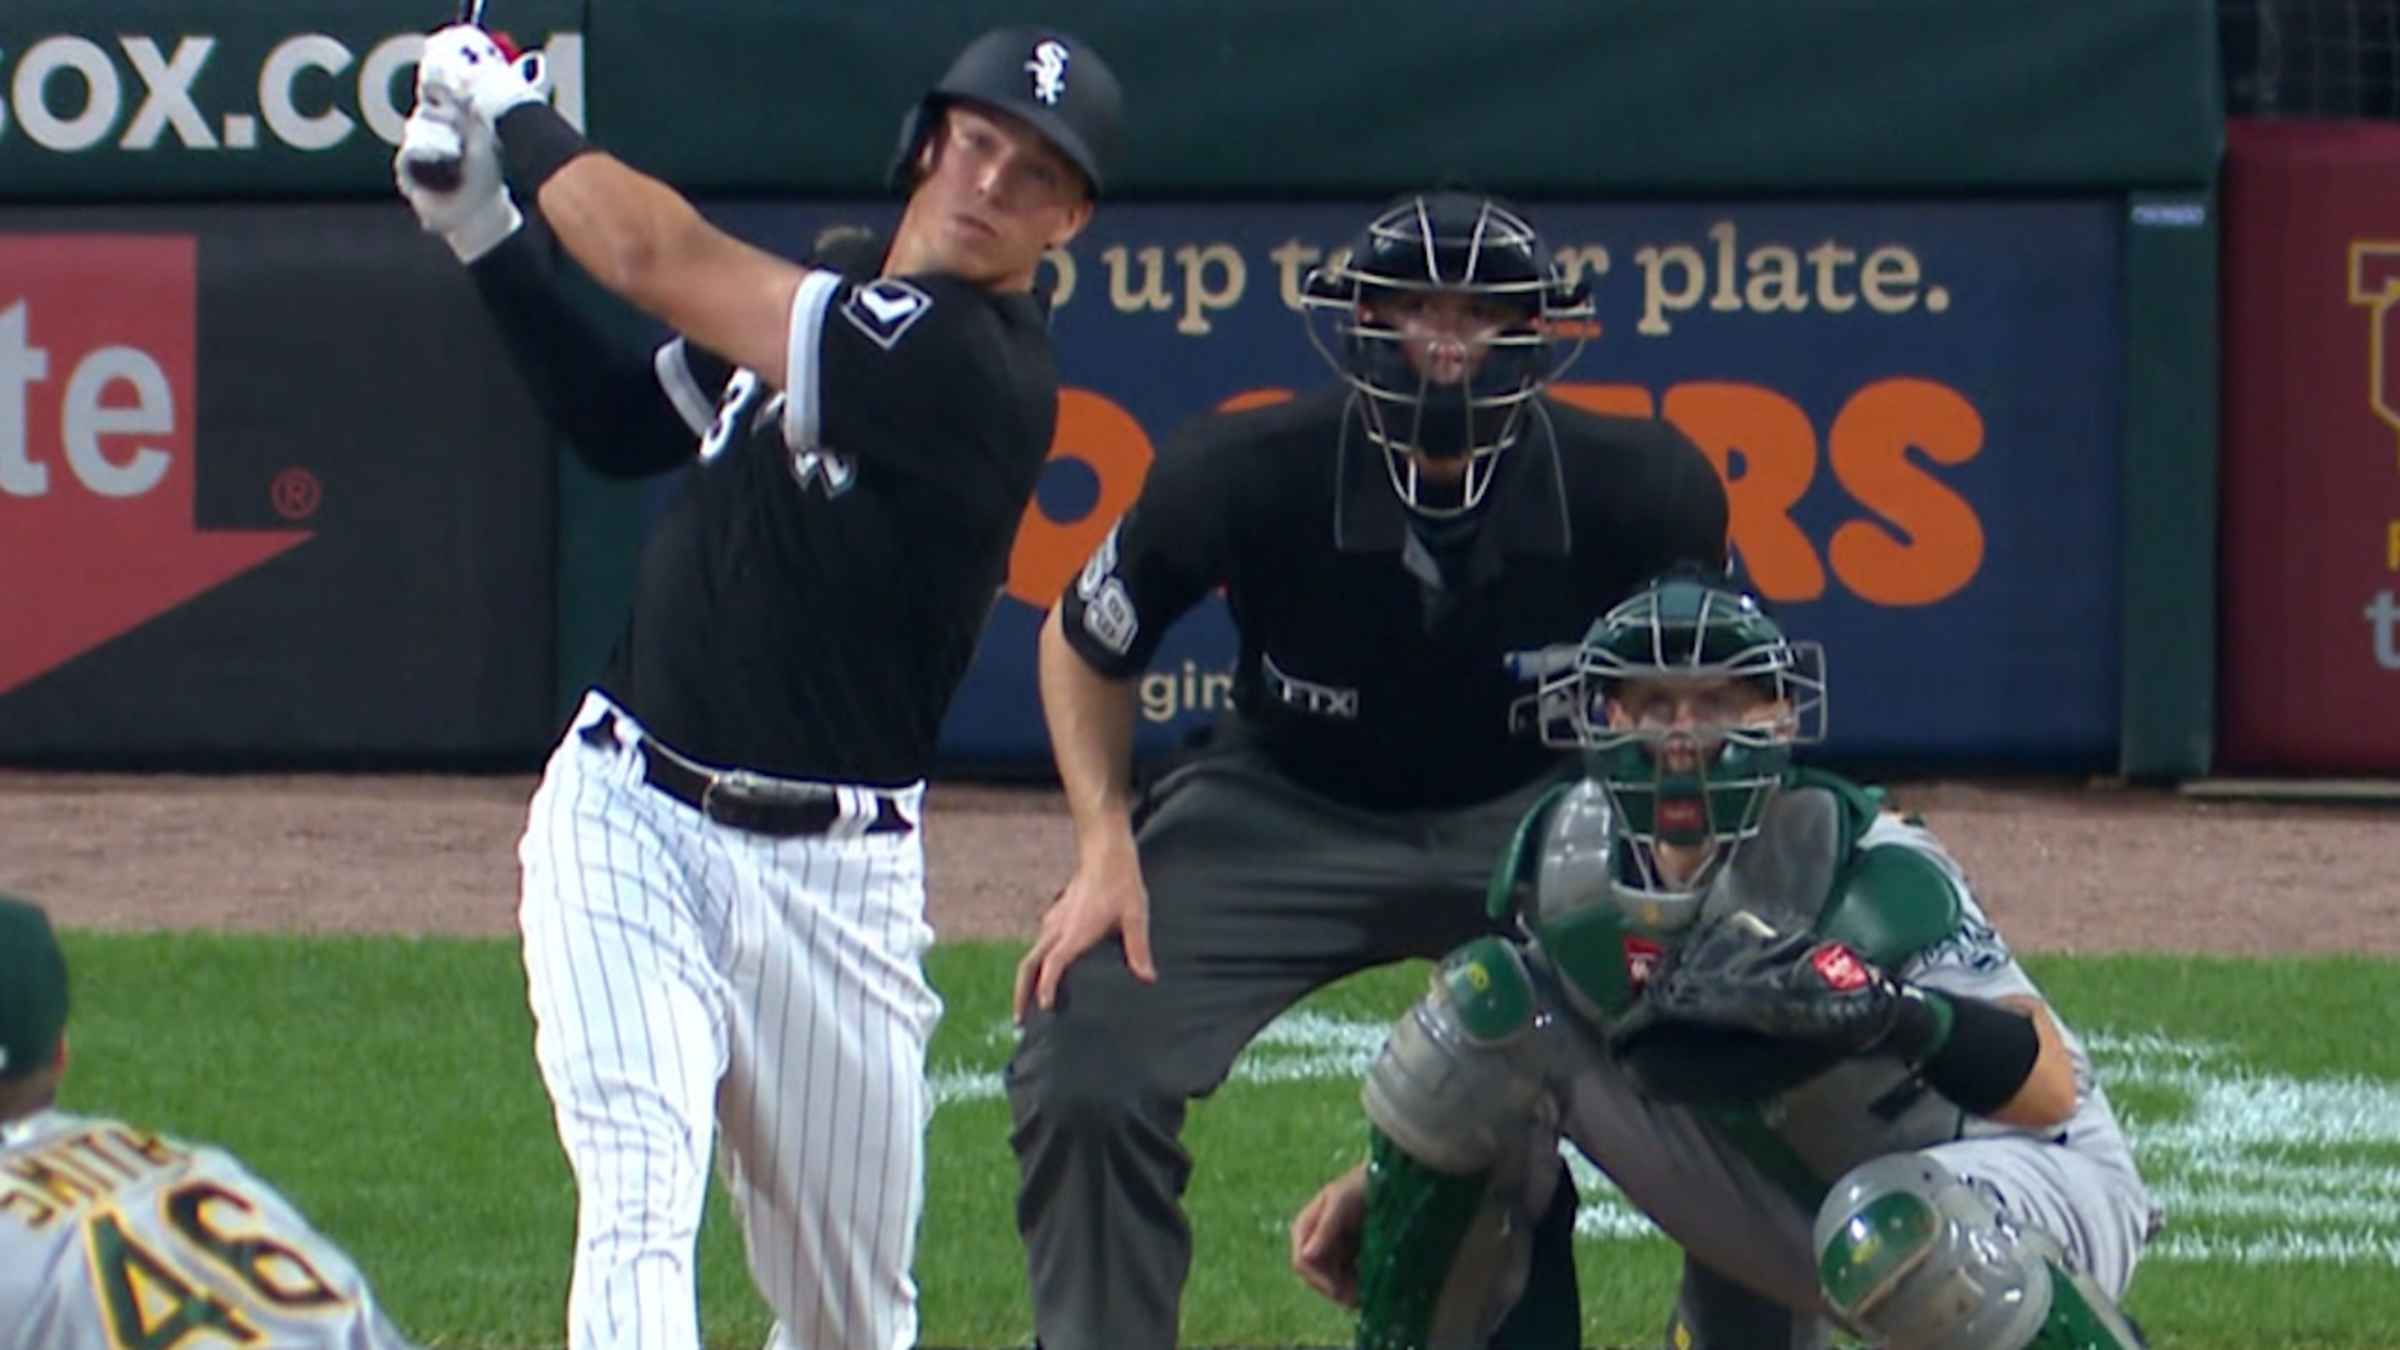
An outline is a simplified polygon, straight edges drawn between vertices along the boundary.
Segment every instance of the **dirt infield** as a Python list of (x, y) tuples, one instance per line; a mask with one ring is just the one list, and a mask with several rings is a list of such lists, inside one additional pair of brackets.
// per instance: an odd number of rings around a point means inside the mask
[[(64, 925), (110, 929), (199, 928), (252, 931), (497, 935), (513, 933), (514, 843), (533, 781), (529, 776), (207, 776), (58, 774), (0, 771), (0, 889), (41, 898)], [(1925, 816), (1965, 864), (1989, 910), (2022, 950), (2057, 952), (2161, 950), (2240, 954), (2283, 952), (2400, 954), (2400, 807), (2191, 800), (2160, 790), (2050, 783), (1923, 782), (1896, 786), (1898, 803)], [(936, 931), (948, 938), (1025, 936), (1068, 866), (1071, 834), (1055, 791), (937, 783), (929, 795), (927, 840)]]

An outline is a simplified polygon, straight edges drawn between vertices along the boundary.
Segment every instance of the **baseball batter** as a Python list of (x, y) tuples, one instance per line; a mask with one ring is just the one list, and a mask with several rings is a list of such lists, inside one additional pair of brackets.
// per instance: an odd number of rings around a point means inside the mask
[[(920, 971), (927, 943), (921, 805), (938, 729), (1005, 573), (1007, 551), (1051, 442), (1058, 394), (1044, 303), (1031, 292), (1037, 262), (1084, 227), (1120, 138), (1118, 83), (1089, 46), (1053, 30), (999, 29), (972, 42), (904, 123), (893, 179), (908, 199), (892, 238), (855, 240), (796, 265), (717, 232), (669, 189), (588, 146), (540, 99), (537, 58), (509, 58), (481, 31), (460, 25), (429, 38), (397, 176), (420, 219), (464, 260), (529, 381), (580, 452), (607, 473), (697, 467), (646, 545), (628, 628), (547, 765), (521, 840), (523, 953), (539, 1063), (580, 1195), (568, 1327), (573, 1346), (695, 1346), (693, 1251), (715, 1135), (759, 1290), (778, 1316), (772, 1346), (898, 1350), (917, 1337), (912, 1255), (923, 1192), (924, 1050), (942, 1004)], [(619, 342), (619, 315), (593, 316), (566, 282), (577, 267), (666, 326), (656, 344)], [(457, 189), (428, 190), (407, 171), (412, 157), (438, 149), (462, 159)]]
[(86, 1350), (239, 1344), (349, 1350), (404, 1350), (409, 1344), (386, 1318), (354, 1264), (269, 1185), (222, 1149), (183, 1142), (113, 1119), (69, 1114), (53, 1106), (67, 1063), (68, 974), (44, 911), (15, 897), (0, 896), (0, 1350)]
[(1675, 576), (1656, 583), (1597, 622), (1541, 689), (1547, 730), (1585, 752), (1586, 774), (1537, 806), (1497, 868), (1490, 897), (1523, 924), (1519, 940), (1479, 939), (1444, 960), (1431, 993), (1396, 1025), (1363, 1094), (1373, 1124), (1371, 1161), (1321, 1191), (1293, 1224), (1294, 1266), (1322, 1291), (1358, 1304), (1361, 1347), (1470, 1347), (1516, 1295), (1526, 1245), (1512, 1221), (1537, 1211), (1563, 1133), (1687, 1253), (1686, 1279), (1665, 1342), (1676, 1350), (1824, 1346), (1835, 1327), (1896, 1350), (2129, 1350), (2143, 1342), (2117, 1305), (2160, 1218), (2081, 1043), (2053, 1012), (1975, 901), (1959, 868), (1923, 826), (1882, 809), (1880, 793), (1790, 763), (1790, 747), (1823, 734), (1823, 661), (1723, 578)]

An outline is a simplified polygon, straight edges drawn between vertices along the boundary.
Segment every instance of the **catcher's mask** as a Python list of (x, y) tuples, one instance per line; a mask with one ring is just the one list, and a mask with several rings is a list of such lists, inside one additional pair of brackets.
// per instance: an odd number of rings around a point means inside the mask
[[(1576, 651), (1572, 666), (1545, 679), (1541, 696), (1543, 743), (1583, 750), (1585, 776), (1600, 784), (1615, 812), (1618, 847), (1611, 881), (1621, 900), (1658, 919), (1653, 927), (1679, 929), (1697, 916), (1701, 898), (1743, 841), (1754, 836), (1791, 763), (1792, 746), (1822, 741), (1827, 720), (1822, 646), (1789, 640), (1753, 597), (1720, 575), (1676, 573), (1652, 582), (1594, 622)], [(1659, 865), (1661, 844), (1706, 850), (1698, 870), (1672, 882)]]
[[(1586, 286), (1567, 283), (1524, 216), (1495, 198), (1453, 190), (1410, 194), (1380, 212), (1351, 244), (1309, 274), (1301, 298), (1312, 344), (1360, 396), (1366, 433), (1383, 451), (1393, 485), (1406, 507), (1431, 518), (1454, 517), (1476, 509), (1488, 490), (1502, 452), (1520, 436), (1527, 403), (1579, 353), (1593, 311)], [(1400, 314), (1414, 302), (1436, 296), (1464, 297), (1486, 331), (1465, 339), (1463, 359), (1451, 358), (1444, 370), (1427, 352), (1428, 338), (1403, 334)], [(1457, 482), (1434, 481), (1420, 471), (1420, 458), (1467, 461)]]
[(1097, 52), (1078, 38), (1050, 29), (1002, 28), (984, 33), (963, 49), (940, 81), (905, 115), (888, 177), (893, 189), (906, 192), (914, 182), (918, 147), (940, 123), (939, 110), (956, 101), (993, 107), (1031, 124), (1080, 170), (1094, 199), (1100, 194), (1111, 165), (1122, 155), (1122, 87)]

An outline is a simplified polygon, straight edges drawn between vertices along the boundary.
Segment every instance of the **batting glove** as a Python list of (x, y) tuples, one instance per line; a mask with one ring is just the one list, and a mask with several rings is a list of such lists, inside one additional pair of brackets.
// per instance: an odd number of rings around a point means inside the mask
[[(498, 158), (498, 143), (489, 123), (438, 85), (421, 91), (417, 107), (407, 120), (394, 165), (397, 186), (416, 213), (423, 229), (442, 238), (462, 263), (473, 263), (520, 229), (524, 219), (504, 184)], [(435, 187), (428, 183), (451, 181), (443, 172), (426, 172), (427, 166), (440, 166), (455, 177), (455, 186)]]
[(520, 54), (496, 41), (493, 35), (474, 25), (458, 24), (438, 30), (425, 40), (418, 64), (417, 93), (421, 104), (430, 88), (440, 88), (467, 106), (487, 124), (496, 126), (505, 112), (524, 103), (548, 100), (550, 91), (546, 63), (540, 50)]

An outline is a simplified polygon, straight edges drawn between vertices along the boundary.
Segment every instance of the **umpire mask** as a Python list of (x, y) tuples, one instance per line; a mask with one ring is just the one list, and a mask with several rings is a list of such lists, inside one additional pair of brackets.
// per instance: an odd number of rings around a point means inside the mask
[[(1658, 578), (1595, 621), (1576, 651), (1573, 667), (1544, 681), (1544, 743), (1583, 751), (1585, 779), (1599, 785), (1616, 817), (1617, 852), (1612, 880), (1619, 899), (1643, 913), (1697, 913), (1696, 902), (1745, 841), (1755, 836), (1789, 768), (1793, 746), (1821, 742), (1827, 728), (1823, 654), (1818, 643), (1791, 641), (1751, 595), (1725, 577), (1692, 569)], [(1676, 877), (1660, 864), (1662, 845), (1701, 855), (1697, 869)], [(1764, 704), (1777, 710), (1771, 721), (1757, 721), (1744, 711)]]
[(1309, 275), (1302, 299), (1312, 343), (1358, 395), (1367, 436), (1382, 449), (1394, 489), (1407, 507), (1423, 516), (1447, 519), (1476, 510), (1490, 487), (1500, 456), (1520, 435), (1527, 405), (1579, 352), (1592, 310), (1587, 289), (1566, 283), (1526, 218), (1496, 198), (1453, 190), (1410, 194), (1380, 212), (1351, 244)]

